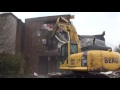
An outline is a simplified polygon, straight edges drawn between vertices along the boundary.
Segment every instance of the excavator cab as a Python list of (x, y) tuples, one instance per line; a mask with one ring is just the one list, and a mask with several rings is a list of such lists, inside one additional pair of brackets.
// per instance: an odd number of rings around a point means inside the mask
[(69, 59), (69, 56), (72, 54), (78, 53), (78, 44), (76, 43), (68, 42), (64, 44), (61, 46), (61, 63), (64, 64), (65, 60), (69, 61), (66, 59)]
[[(78, 48), (79, 48), (77, 43), (73, 42), (67, 42), (61, 46), (61, 58), (60, 65), (59, 69), (63, 70), (78, 71), (87, 71), (87, 63), (85, 64), (84, 62), (87, 60), (80, 60), (82, 59), (82, 55), (83, 53), (86, 54), (83, 52), (80, 52), (79, 54)], [(84, 64), (86, 65), (83, 65)]]

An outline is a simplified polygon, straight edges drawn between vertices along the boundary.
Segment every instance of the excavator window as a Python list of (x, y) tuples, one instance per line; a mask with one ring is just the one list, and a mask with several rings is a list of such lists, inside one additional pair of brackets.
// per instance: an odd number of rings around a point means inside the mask
[(78, 53), (78, 44), (72, 44), (71, 42), (70, 47), (70, 54)]
[(65, 63), (64, 62), (68, 57), (68, 43), (67, 43), (63, 45), (62, 44), (61, 51), (61, 63)]

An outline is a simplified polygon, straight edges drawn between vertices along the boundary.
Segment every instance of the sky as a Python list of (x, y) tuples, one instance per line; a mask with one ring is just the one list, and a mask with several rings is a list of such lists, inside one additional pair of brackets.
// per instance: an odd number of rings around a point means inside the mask
[(32, 18), (48, 16), (57, 15), (63, 15), (67, 14), (74, 15), (75, 18), (71, 20), (76, 29), (78, 34), (81, 35), (90, 35), (101, 34), (104, 30), (105, 32), (105, 36), (104, 36), (106, 40), (106, 45), (112, 47), (113, 49), (119, 45), (120, 43), (120, 34), (119, 36), (120, 32), (120, 12), (11, 12), (24, 22), (25, 22), (26, 17), (27, 18)]

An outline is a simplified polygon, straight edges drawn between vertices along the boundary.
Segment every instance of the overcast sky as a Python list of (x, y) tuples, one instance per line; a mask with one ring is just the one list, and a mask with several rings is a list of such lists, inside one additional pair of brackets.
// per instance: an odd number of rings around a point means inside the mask
[(114, 49), (114, 47), (118, 46), (120, 42), (120, 34), (119, 36), (120, 32), (120, 12), (13, 12), (13, 14), (17, 16), (19, 18), (24, 22), (25, 22), (25, 18), (31, 18), (45, 16), (57, 15), (70, 14), (75, 16), (75, 19), (71, 20), (73, 23), (79, 35), (88, 35), (101, 34), (104, 30), (106, 34), (105, 36), (106, 40), (106, 44)]

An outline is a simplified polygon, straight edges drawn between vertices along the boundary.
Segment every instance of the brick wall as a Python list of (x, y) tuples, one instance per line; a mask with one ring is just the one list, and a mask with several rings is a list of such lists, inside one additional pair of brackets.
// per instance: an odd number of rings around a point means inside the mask
[[(42, 42), (44, 39), (48, 40), (49, 38), (50, 32), (46, 31), (48, 30), (41, 29), (42, 25), (48, 23), (56, 24), (55, 23), (56, 21), (59, 16), (52, 16), (48, 17), (42, 17), (27, 19), (25, 21), (25, 34), (24, 47), (24, 51), (26, 62), (26, 70), (28, 73), (32, 73), (36, 72), (42, 74), (46, 73), (43, 71), (47, 70), (46, 75), (49, 72), (53, 72), (57, 71), (58, 67), (57, 65), (60, 65), (58, 64), (59, 60), (55, 60), (56, 56), (59, 56), (59, 53), (54, 51), (48, 50), (48, 47), (45, 46), (47, 45)], [(70, 17), (70, 15), (60, 15), (67, 18), (68, 20)], [(51, 59), (49, 62), (48, 57), (51, 57)], [(53, 49), (54, 50), (55, 46)], [(45, 58), (40, 58), (43, 57)]]

